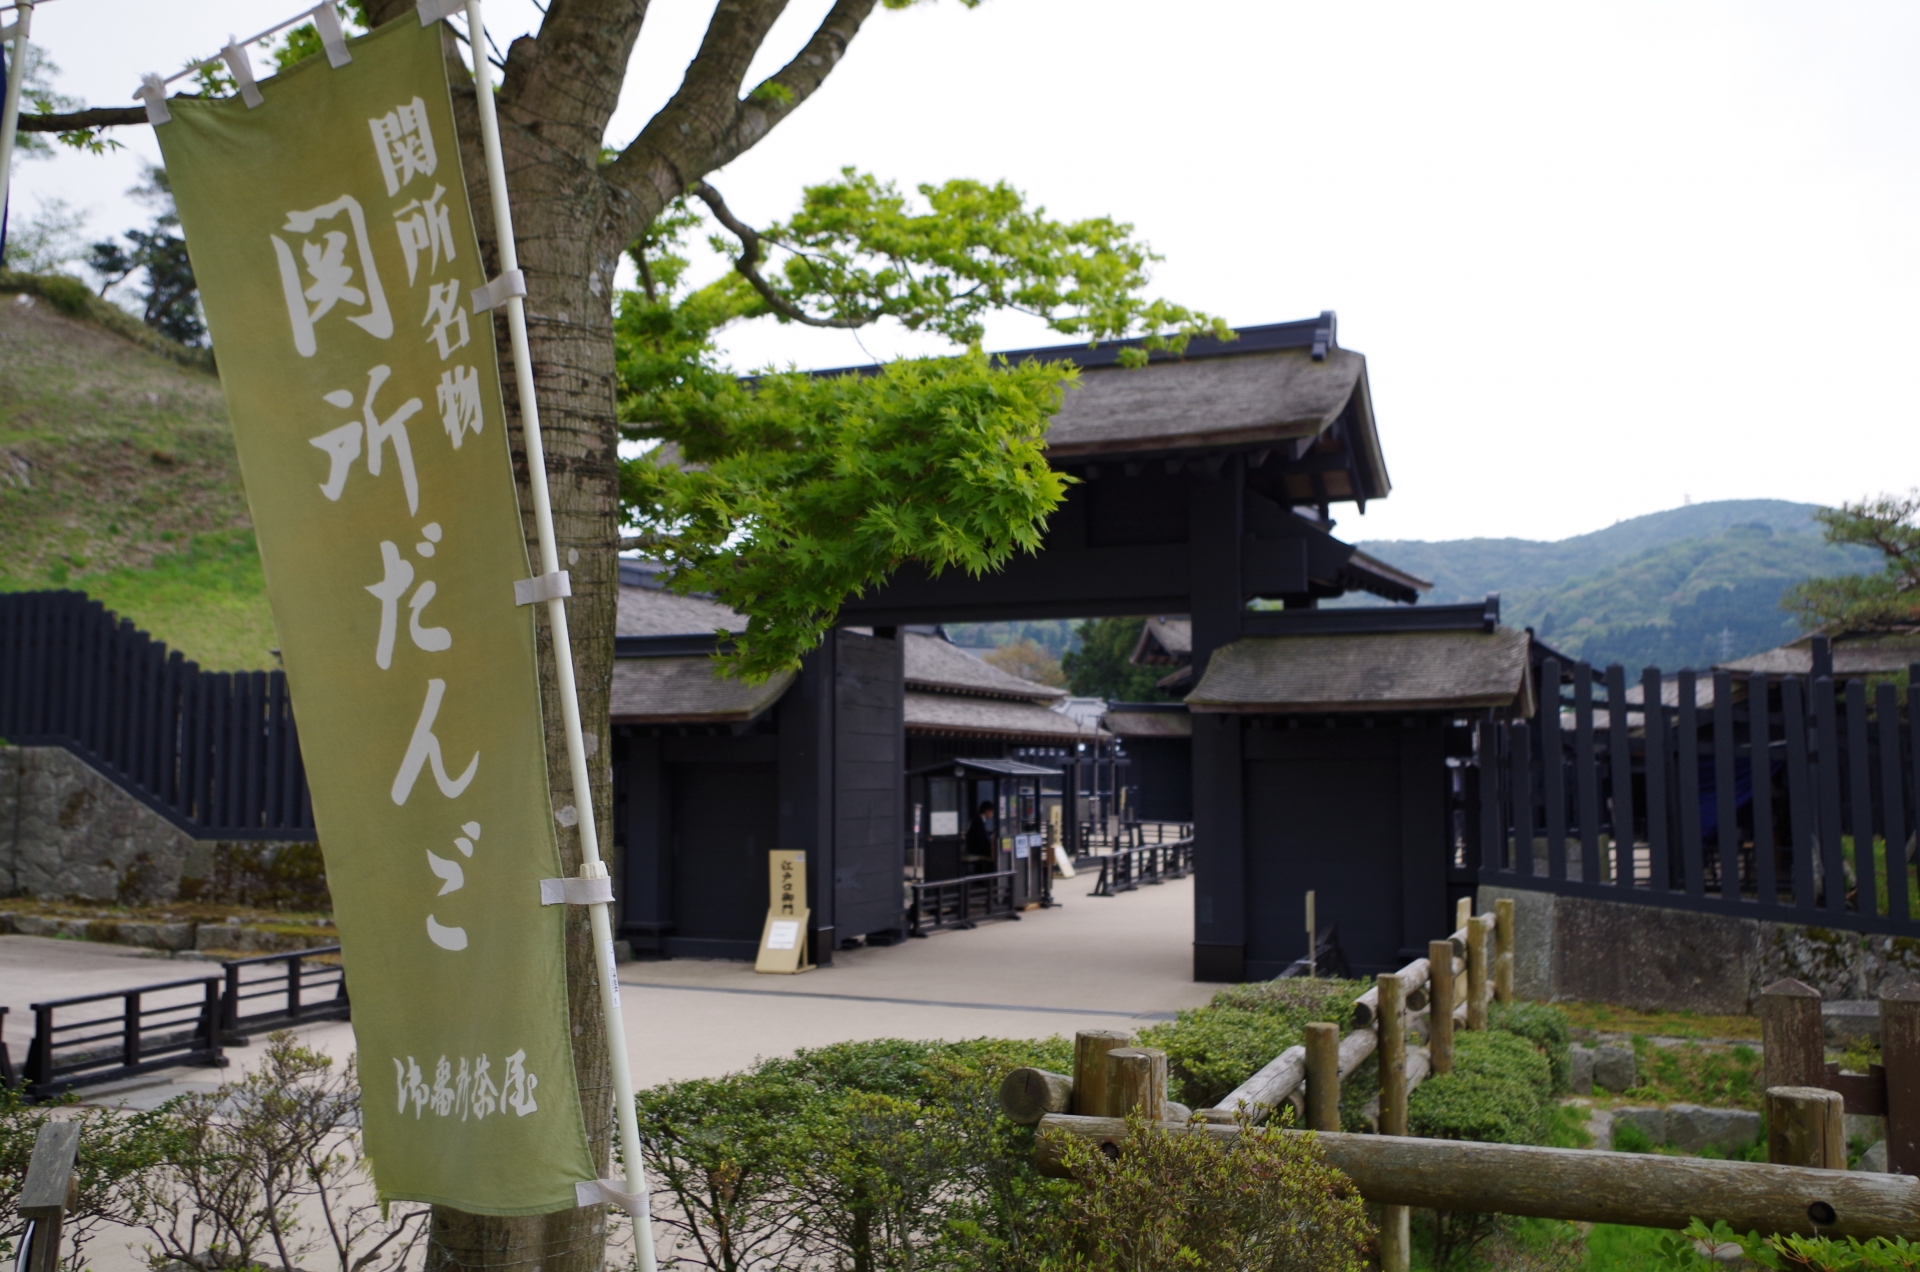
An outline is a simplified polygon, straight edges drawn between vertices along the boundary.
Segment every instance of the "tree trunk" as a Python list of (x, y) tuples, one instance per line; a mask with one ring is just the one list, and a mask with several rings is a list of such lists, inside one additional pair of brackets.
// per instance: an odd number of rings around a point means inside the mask
[[(605, 248), (604, 187), (592, 171), (561, 161), (529, 131), (503, 119), (502, 136), (520, 265), (528, 281), (527, 318), (557, 549), (572, 582), (569, 616), (581, 720), (588, 748), (593, 807), (604, 856), (612, 844), (609, 702), (618, 582), (617, 549), (618, 497), (614, 354), (611, 330), (612, 279), (620, 247)], [(519, 1268), (541, 1272), (601, 1272), (605, 1262), (606, 1214), (602, 1205), (521, 1218), (485, 1217), (436, 1205), (430, 1227), (426, 1271)], [(613, 1134), (612, 1081), (588, 915), (583, 907), (566, 907), (566, 967), (574, 1065), (590, 1147), (599, 1173), (606, 1176)], [(498, 273), (498, 247), (472, 90), (463, 73), (456, 77), (455, 104), (471, 201), (489, 278)], [(546, 607), (536, 607), (548, 767), (556, 812), (580, 801), (573, 790)], [(538, 544), (507, 326), (502, 316), (495, 324), (511, 446), (532, 568), (538, 573)], [(578, 830), (563, 823), (557, 827), (563, 872), (576, 875), (583, 858)]]

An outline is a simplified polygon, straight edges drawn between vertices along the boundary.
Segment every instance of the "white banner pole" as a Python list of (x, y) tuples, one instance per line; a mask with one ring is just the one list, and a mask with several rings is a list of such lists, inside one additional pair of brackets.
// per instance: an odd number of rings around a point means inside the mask
[[(619, 1134), (626, 1175), (624, 1191), (633, 1220), (640, 1272), (655, 1272), (656, 1263), (632, 1081), (628, 1060), (608, 905), (600, 901), (589, 906), (592, 937), (596, 948)], [(576, 688), (565, 600), (555, 596), (547, 603), (583, 858), (581, 878), (608, 878), (600, 852)], [(514, 295), (505, 302), (543, 575), (553, 575), (561, 569), (555, 540), (523, 298)], [(500, 273), (504, 277), (519, 269), (481, 8), (481, 0), (466, 0), (470, 50), (498, 244)]]
[(7, 69), (7, 79), (4, 103), (0, 108), (0, 209), (6, 209), (10, 190), (10, 172), (15, 143), (20, 101), (27, 68), (26, 64), (33, 0), (20, 0), (15, 6), (17, 15), (13, 30), (13, 46)]

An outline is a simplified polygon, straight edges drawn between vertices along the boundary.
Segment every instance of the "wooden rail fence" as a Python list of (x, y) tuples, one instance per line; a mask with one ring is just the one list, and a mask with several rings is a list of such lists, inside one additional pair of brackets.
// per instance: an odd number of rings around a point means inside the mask
[[(1770, 1139), (1767, 1165), (1407, 1137), (1408, 1098), (1425, 1079), (1453, 1071), (1455, 1031), (1486, 1029), (1491, 1002), (1512, 1002), (1515, 930), (1512, 900), (1502, 898), (1489, 913), (1471, 915), (1463, 898), (1452, 935), (1429, 944), (1428, 956), (1379, 977), (1353, 1005), (1353, 1028), (1342, 1037), (1332, 1023), (1308, 1023), (1303, 1043), (1289, 1048), (1217, 1103), (1190, 1115), (1165, 1100), (1165, 1055), (1136, 1047), (1128, 1034), (1089, 1031), (1077, 1035), (1073, 1076), (1022, 1068), (1006, 1076), (999, 1094), (1007, 1118), (1120, 1150), (1130, 1113), (1152, 1121), (1163, 1131), (1231, 1137), (1249, 1131), (1317, 1135), (1331, 1160), (1381, 1212), (1381, 1257), (1385, 1272), (1406, 1272), (1410, 1262), (1410, 1207), (1678, 1228), (1695, 1218), (1727, 1220), (1742, 1231), (1920, 1238), (1920, 1178), (1848, 1172), (1839, 1130), (1842, 1110), (1887, 1115), (1890, 1167), (1899, 1172), (1920, 1161), (1920, 987), (1893, 986), (1881, 994), (1884, 1066), (1865, 1076), (1843, 1075), (1824, 1063), (1818, 993), (1789, 981), (1763, 995)], [(1371, 1057), (1378, 1067), (1377, 1135), (1340, 1133), (1340, 1086)], [(1043, 1173), (1063, 1174), (1057, 1141), (1042, 1135), (1036, 1161)], [(1292, 1104), (1300, 1131), (1260, 1128), (1282, 1104)]]

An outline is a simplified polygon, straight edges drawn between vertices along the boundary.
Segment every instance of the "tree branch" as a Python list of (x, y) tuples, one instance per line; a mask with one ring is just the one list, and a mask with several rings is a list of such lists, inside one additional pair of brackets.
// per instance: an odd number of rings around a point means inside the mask
[(702, 177), (746, 151), (817, 90), (836, 65), (877, 0), (838, 0), (805, 46), (784, 68), (741, 99), (740, 90), (751, 61), (785, 4), (785, 0), (746, 0), (719, 8), (678, 92), (602, 175), (637, 216), (634, 235), (658, 209), (690, 190)]
[(141, 106), (126, 107), (93, 108), (67, 113), (21, 113), (18, 119), (18, 131), (23, 132), (49, 132), (56, 133), (88, 130), (105, 127), (146, 124), (148, 120), (145, 108)]
[(734, 268), (776, 313), (788, 319), (808, 326), (838, 329), (856, 329), (869, 324), (875, 315), (855, 319), (821, 318), (808, 314), (780, 295), (757, 270), (761, 255), (761, 236), (756, 230), (742, 222), (733, 214), (718, 191), (703, 180), (693, 186), (690, 192), (702, 199), (724, 227), (742, 242), (742, 254), (734, 261)]

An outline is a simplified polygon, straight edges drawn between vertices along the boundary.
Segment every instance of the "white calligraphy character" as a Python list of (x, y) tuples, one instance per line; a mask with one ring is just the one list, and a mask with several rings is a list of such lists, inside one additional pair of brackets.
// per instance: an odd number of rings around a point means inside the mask
[(350, 196), (344, 196), (315, 208), (289, 213), (282, 231), (309, 236), (321, 222), (344, 216), (351, 234), (360, 272), (356, 283), (355, 265), (347, 260), (348, 233), (335, 227), (301, 243), (300, 254), (311, 283), (303, 283), (291, 246), (277, 234), (271, 236), (297, 352), (311, 358), (317, 351), (315, 325), (338, 305), (365, 309), (364, 313), (347, 315), (347, 320), (379, 339), (393, 336), (392, 318), (376, 268), (361, 205)]
[[(424, 408), (420, 398), (412, 398), (401, 404), (392, 415), (381, 421), (374, 407), (375, 396), (391, 375), (390, 367), (378, 365), (369, 372), (369, 384), (363, 403), (363, 423), (347, 423), (311, 439), (309, 444), (329, 454), (329, 476), (319, 487), (329, 501), (338, 501), (343, 492), (352, 463), (360, 457), (363, 434), (366, 440), (368, 472), (375, 477), (381, 474), (386, 446), (390, 442), (401, 470), (401, 479), (410, 512), (418, 512), (418, 484), (405, 422)], [(352, 405), (352, 394), (342, 388), (323, 395), (328, 404), (345, 409)]]
[(465, 770), (457, 779), (449, 777), (445, 767), (440, 743), (431, 730), (445, 693), (446, 681), (430, 678), (422, 713), (417, 722), (403, 761), (392, 785), (391, 797), (396, 806), (405, 804), (422, 769), (430, 763), (436, 783), (444, 796), (450, 799), (459, 797), (475, 777), (480, 756), (477, 750)]
[(476, 1120), (483, 1119), (498, 1108), (498, 1089), (490, 1078), (490, 1061), (484, 1053), (477, 1059), (473, 1080), (471, 1107)]
[(414, 1105), (417, 1119), (428, 1102), (429, 1094), (422, 1072), (413, 1057), (409, 1056), (403, 1066), (399, 1058), (394, 1058), (398, 1091), (398, 1113), (405, 1115), (410, 1098)]
[(396, 226), (407, 267), (409, 285), (416, 281), (420, 256), (429, 257), (429, 275), (437, 272), (442, 260), (450, 261), (456, 258), (448, 206), (439, 201), (446, 195), (444, 186), (437, 185), (425, 200), (413, 200), (395, 213)]
[(389, 197), (393, 196), (416, 175), (433, 175), (437, 160), (424, 102), (417, 96), (409, 103), (401, 105), (384, 115), (368, 121)]
[(431, 1100), (431, 1107), (438, 1117), (446, 1117), (454, 1108), (455, 1090), (451, 1084), (452, 1070), (449, 1060), (443, 1055), (437, 1062)]
[(506, 1076), (504, 1082), (503, 1104), (512, 1107), (517, 1116), (523, 1117), (539, 1109), (532, 1094), (539, 1081), (538, 1077), (526, 1071), (524, 1065), (526, 1054), (524, 1050), (519, 1050), (506, 1057)]
[[(381, 601), (381, 616), (376, 648), (376, 664), (383, 670), (390, 669), (398, 624), (398, 602), (414, 581), (415, 570), (392, 541), (382, 541), (380, 545), (385, 575), (380, 583), (369, 585), (364, 589)], [(409, 601), (409, 636), (416, 647), (426, 652), (443, 652), (453, 644), (450, 631), (443, 627), (425, 627), (421, 621), (422, 611), (434, 598), (438, 586), (431, 580), (422, 582)], [(422, 530), (429, 541), (441, 538), (439, 523), (430, 523)], [(421, 556), (432, 556), (434, 549), (433, 542), (423, 542), (415, 547)]]
[(455, 351), (469, 344), (469, 326), (466, 312), (459, 302), (460, 280), (452, 279), (444, 283), (437, 283), (430, 286), (427, 314), (421, 325), (431, 327), (428, 341), (435, 344), (443, 361)]
[(459, 449), (467, 431), (476, 435), (482, 431), (484, 420), (480, 378), (472, 366), (459, 366), (443, 372), (436, 392), (443, 425), (449, 436), (454, 449)]

